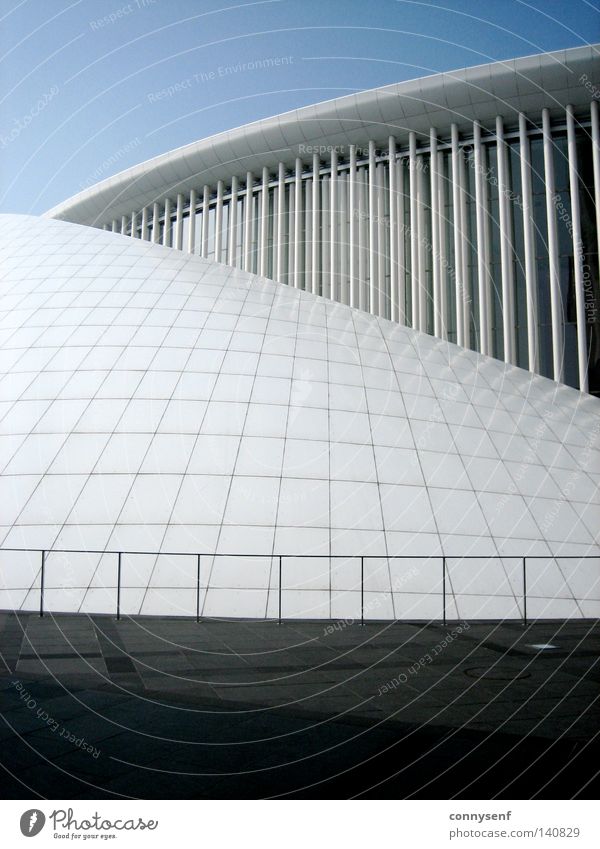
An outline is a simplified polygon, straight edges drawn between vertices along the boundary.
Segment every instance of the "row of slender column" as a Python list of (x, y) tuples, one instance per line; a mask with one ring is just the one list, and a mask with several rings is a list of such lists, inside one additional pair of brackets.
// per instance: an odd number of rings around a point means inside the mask
[[(292, 174), (279, 162), (276, 177), (264, 166), (258, 182), (249, 170), (243, 188), (233, 175), (227, 200), (225, 183), (219, 179), (215, 191), (204, 185), (201, 202), (195, 189), (120, 218), (108, 226), (115, 232), (136, 235), (139, 227), (141, 238), (207, 257), (210, 238), (209, 211), (214, 210), (213, 238), (215, 258), (227, 251), (227, 263), (391, 319), (442, 338), (448, 339), (450, 291), (454, 307), (453, 318), (457, 344), (493, 355), (490, 193), (486, 171), (486, 147), (479, 122), (474, 122), (472, 136), (475, 214), (473, 288), (477, 295), (477, 314), (472, 318), (469, 280), (468, 187), (465, 158), (457, 124), (450, 125), (450, 170), (444, 175), (443, 147), (434, 128), (430, 131), (428, 152), (418, 148), (416, 132), (409, 132), (407, 154), (399, 155), (395, 137), (389, 136), (387, 155), (379, 155), (374, 141), (369, 142), (367, 160), (358, 164), (356, 145), (350, 145), (346, 163), (340, 163), (338, 151), (333, 149), (326, 167), (315, 153), (307, 176), (303, 160), (297, 157)], [(517, 339), (514, 272), (515, 254), (512, 242), (512, 211), (507, 147), (503, 118), (497, 117), (493, 139), (496, 143), (502, 318), (502, 356), (507, 363), (517, 363)], [(518, 126), (523, 244), (522, 265), (525, 279), (528, 369), (539, 372), (538, 290), (534, 228), (530, 142), (526, 116), (520, 113)], [(542, 127), (552, 343), (552, 376), (560, 382), (564, 376), (564, 320), (560, 288), (553, 140), (548, 109), (542, 110)], [(580, 388), (587, 391), (586, 305), (575, 118), (570, 105), (566, 111), (577, 327), (577, 355)], [(590, 106), (596, 212), (600, 226), (600, 119), (597, 101)], [(202, 211), (200, 233), (196, 233), (195, 214)], [(184, 221), (188, 215), (187, 240), (184, 246)], [(452, 263), (447, 260), (447, 247), (452, 244)], [(322, 204), (322, 193), (328, 193), (328, 208)], [(227, 228), (223, 226), (225, 205), (228, 210)], [(408, 171), (408, 197), (403, 189)], [(470, 338), (473, 319), (476, 339)]]

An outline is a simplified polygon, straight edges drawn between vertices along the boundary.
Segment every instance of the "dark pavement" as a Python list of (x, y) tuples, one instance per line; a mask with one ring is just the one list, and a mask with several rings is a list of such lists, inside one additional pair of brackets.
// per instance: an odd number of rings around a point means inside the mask
[(592, 798), (597, 796), (600, 761), (600, 622), (580, 621), (519, 624), (448, 624), (370, 623), (366, 625), (320, 622), (210, 621), (146, 618), (116, 620), (108, 616), (5, 614), (0, 614), (1, 677), (0, 788), (4, 798), (397, 798)]

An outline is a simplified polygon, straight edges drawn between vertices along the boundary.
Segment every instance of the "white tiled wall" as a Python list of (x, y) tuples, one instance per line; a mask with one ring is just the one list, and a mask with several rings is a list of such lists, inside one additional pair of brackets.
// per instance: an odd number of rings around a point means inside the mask
[[(357, 618), (361, 608), (359, 555), (365, 555), (363, 607), (365, 618), (440, 618), (443, 604), (441, 555), (447, 555), (446, 610), (448, 617), (520, 617), (523, 613), (522, 556), (539, 555), (526, 564), (529, 616), (600, 616), (600, 559), (581, 559), (599, 552), (600, 402), (571, 389), (359, 311), (192, 256), (114, 234), (49, 220), (5, 215), (0, 230), (0, 547), (123, 551), (121, 610), (125, 613), (196, 615), (197, 553), (202, 553), (199, 600), (202, 616), (278, 616), (280, 555), (305, 555), (283, 560), (281, 598), (283, 616)], [(116, 555), (49, 554), (45, 566), (47, 609), (114, 612), (116, 595)], [(0, 606), (30, 609), (39, 606), (40, 554), (0, 552)]]

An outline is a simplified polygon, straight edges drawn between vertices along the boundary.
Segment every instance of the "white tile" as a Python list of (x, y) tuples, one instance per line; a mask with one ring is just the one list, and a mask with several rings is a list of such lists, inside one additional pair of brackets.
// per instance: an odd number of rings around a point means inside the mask
[(227, 435), (240, 435), (243, 431), (248, 405), (244, 403), (230, 402), (210, 402), (207, 408), (203, 421), (201, 431), (204, 434)]
[(426, 484), (430, 486), (461, 489), (471, 489), (471, 485), (466, 473), (462, 458), (456, 454), (425, 451), (420, 451), (418, 456)]
[(171, 400), (168, 404), (160, 421), (155, 428), (162, 433), (181, 434), (194, 434), (198, 433), (207, 407), (207, 401), (179, 400)]
[(376, 471), (372, 445), (363, 446), (350, 443), (333, 443), (330, 447), (330, 474), (332, 480), (374, 481), (376, 477)]
[(581, 519), (581, 510), (579, 516), (568, 502), (539, 498), (525, 497), (528, 508), (538, 524), (543, 538), (560, 542), (575, 542), (591, 544), (594, 540)]
[(291, 393), (289, 401), (292, 406), (297, 407), (310, 407), (327, 408), (328, 404), (328, 385), (325, 383), (318, 383), (304, 380), (292, 379)]
[(108, 434), (85, 434), (71, 434), (64, 443), (48, 470), (49, 474), (79, 474), (90, 473), (94, 467), (109, 439)]
[(240, 436), (222, 435), (207, 435), (201, 434), (197, 439), (189, 462), (188, 474), (214, 474), (231, 475), (235, 466), (240, 440)]
[(469, 491), (463, 490), (437, 489), (430, 486), (429, 493), (438, 528), (441, 533), (462, 534), (477, 536), (487, 536), (489, 532), (475, 494)]
[[(4, 469), (4, 474), (11, 475), (43, 474), (48, 468), (65, 441), (65, 434), (30, 434), (23, 442), (22, 438), (14, 437), (18, 442), (13, 445), (16, 451)], [(17, 446), (22, 442), (21, 447)]]
[[(244, 427), (244, 434), (249, 436), (282, 437), (286, 436), (286, 429), (289, 407), (282, 405), (267, 405), (250, 403), (248, 406), (247, 415)], [(292, 415), (290, 410), (290, 419), (291, 421)]]
[[(40, 479), (37, 487), (25, 504), (21, 503), (22, 509), (18, 518), (19, 524), (27, 525), (60, 523), (69, 514), (79, 495), (86, 481), (86, 475), (46, 475)], [(21, 482), (14, 478), (8, 478), (9, 484), (4, 488), (11, 497), (7, 512), (15, 505), (19, 504), (18, 497), (19, 493), (11, 492), (11, 482), (14, 488), (21, 487)], [(22, 491), (27, 493), (29, 477), (19, 479), (26, 482)]]
[(235, 470), (236, 475), (271, 476), (281, 476), (284, 445), (284, 439), (243, 436), (241, 442)]
[(224, 476), (196, 475), (186, 475), (183, 480), (170, 521), (175, 524), (210, 525), (219, 524), (222, 520), (229, 489), (230, 479)]
[(382, 518), (379, 488), (376, 483), (360, 483), (331, 480), (331, 528), (363, 528), (369, 530), (382, 530)]
[(502, 493), (511, 493), (514, 488), (513, 481), (505, 466), (501, 461), (488, 458), (478, 457), (465, 458), (465, 464), (469, 478), (475, 491)]
[[(121, 514), (120, 521), (127, 524), (149, 524), (160, 525), (168, 522), (175, 503), (181, 482), (181, 475), (159, 474), (161, 475), (144, 475), (136, 477)], [(144, 544), (141, 548), (147, 548)]]
[(211, 397), (212, 401), (236, 401), (240, 402), (249, 401), (252, 393), (254, 377), (250, 375), (224, 374), (220, 374), (217, 379)]
[(380, 484), (381, 502), (386, 530), (421, 533), (434, 533), (436, 528), (426, 488), (417, 486), (393, 485)]
[(279, 490), (279, 480), (274, 478), (248, 477), (239, 477), (232, 480), (223, 523), (238, 525), (273, 525), (276, 516)]
[(368, 442), (371, 438), (369, 422), (369, 416), (364, 413), (350, 413), (332, 410), (329, 415), (330, 429), (330, 438), (332, 442), (352, 442), (362, 444)]
[(329, 529), (325, 527), (285, 527), (279, 518), (275, 534), (274, 551), (284, 553), (313, 555), (328, 554), (329, 550)]
[(155, 435), (140, 468), (141, 474), (180, 473), (186, 472), (195, 443), (196, 437), (192, 435), (172, 434), (165, 434), (161, 433)]
[(256, 377), (252, 391), (251, 397), (252, 403), (273, 404), (287, 404), (289, 400), (291, 387), (291, 382), (288, 378), (265, 377)]
[(293, 407), (289, 409), (289, 418), (287, 424), (287, 437), (298, 439), (312, 439), (324, 441), (329, 438), (329, 417), (327, 409)]
[(465, 457), (479, 457), (498, 458), (498, 452), (495, 443), (495, 433), (488, 434), (482, 429), (453, 425), (449, 425), (456, 446), (456, 450)]
[(202, 612), (203, 617), (236, 617), (265, 618), (267, 605), (267, 591), (263, 589), (245, 590), (223, 589), (210, 588), (207, 593)]
[(208, 562), (205, 568), (209, 569), (209, 587), (212, 588), (260, 589), (268, 587), (271, 574), (277, 567), (276, 559), (269, 557), (236, 557), (225, 556), (221, 557), (206, 558)]
[[(125, 408), (119, 420), (115, 422), (114, 427), (107, 427), (109, 431), (113, 429), (124, 434), (137, 433), (154, 433), (159, 426), (162, 417), (170, 402), (164, 399), (131, 399)], [(93, 422), (97, 415), (96, 410), (91, 410), (90, 421), (90, 429), (92, 429)], [(105, 402), (92, 402), (92, 404), (101, 404)]]
[(424, 481), (419, 461), (419, 456), (415, 450), (404, 448), (398, 448), (375, 446), (375, 452), (378, 478), (381, 483), (396, 484), (423, 485)]
[(365, 391), (363, 387), (331, 383), (329, 386), (329, 405), (332, 410), (343, 410), (366, 413), (367, 411), (367, 405)]
[(325, 480), (329, 479), (330, 473), (329, 443), (314, 440), (286, 439), (282, 473), (284, 477), (307, 478), (319, 478)]
[(371, 420), (372, 440), (375, 445), (403, 448), (414, 448), (414, 442), (410, 425), (408, 419), (392, 416), (380, 416), (372, 415)]
[(284, 477), (281, 482), (281, 487), (277, 520), (278, 525), (290, 527), (319, 527), (326, 528), (330, 527), (329, 510), (329, 482), (325, 480), (305, 479), (293, 479)]
[[(195, 372), (182, 373), (172, 391), (172, 399), (195, 400), (209, 400), (216, 382), (217, 375), (208, 373), (202, 374)], [(171, 393), (164, 395), (165, 398), (171, 398)]]

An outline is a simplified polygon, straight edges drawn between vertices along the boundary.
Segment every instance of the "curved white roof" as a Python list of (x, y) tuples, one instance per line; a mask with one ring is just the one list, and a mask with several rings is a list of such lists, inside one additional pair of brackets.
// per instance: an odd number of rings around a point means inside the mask
[[(1, 288), (0, 419), (0, 547), (294, 555), (379, 555), (369, 566), (368, 594), (385, 598), (373, 616), (430, 615), (439, 601), (439, 571), (426, 558), (443, 554), (455, 558), (450, 569), (452, 611), (466, 617), (491, 593), (502, 599), (494, 613), (518, 606), (520, 560), (488, 561), (487, 555), (582, 555), (600, 552), (597, 540), (600, 455), (591, 438), (600, 413), (600, 401), (549, 380), (357, 310), (192, 255), (88, 227), (23, 216), (2, 216), (0, 230)], [(203, 613), (272, 614), (276, 596), (273, 560), (209, 560)], [(182, 611), (184, 593), (193, 593), (196, 558), (140, 558), (128, 560), (123, 604), (134, 612)], [(74, 610), (111, 609), (104, 586), (114, 584), (114, 558), (83, 557), (64, 561), (53, 555), (46, 581), (49, 604), (62, 585), (77, 587), (67, 599)], [(568, 578), (571, 562), (537, 561), (550, 577), (538, 586), (539, 610), (593, 616), (600, 599), (597, 560), (577, 563), (585, 579)], [(357, 590), (339, 577), (342, 600), (336, 608), (322, 583), (325, 559), (287, 561), (285, 578), (298, 586), (284, 603), (309, 615), (340, 611)], [(0, 606), (35, 605), (39, 558), (2, 554)], [(339, 559), (339, 575), (357, 561)], [(411, 555), (413, 560), (386, 561), (388, 555)]]
[(391, 133), (403, 144), (411, 130), (428, 139), (431, 127), (448, 136), (451, 122), (470, 132), (474, 119), (493, 130), (497, 114), (516, 126), (519, 111), (537, 119), (546, 106), (553, 115), (564, 114), (565, 105), (588, 108), (591, 96), (583, 82), (597, 80), (598, 46), (591, 45), (478, 66), (404, 82), (346, 96), (272, 117), (198, 141), (149, 160), (107, 179), (52, 208), (46, 215), (87, 224), (94, 224), (129, 214), (161, 198), (204, 185), (215, 185), (219, 179), (230, 180), (232, 175), (243, 176), (248, 169), (259, 175), (263, 167), (275, 167), (280, 160), (292, 168), (301, 145), (347, 146), (352, 144), (363, 145), (367, 138), (386, 145)]

